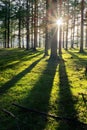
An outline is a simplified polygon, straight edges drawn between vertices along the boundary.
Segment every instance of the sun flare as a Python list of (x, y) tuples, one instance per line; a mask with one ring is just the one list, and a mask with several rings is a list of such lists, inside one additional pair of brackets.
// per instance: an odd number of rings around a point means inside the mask
[(56, 22), (56, 23), (59, 27), (63, 22), (62, 19), (58, 19)]

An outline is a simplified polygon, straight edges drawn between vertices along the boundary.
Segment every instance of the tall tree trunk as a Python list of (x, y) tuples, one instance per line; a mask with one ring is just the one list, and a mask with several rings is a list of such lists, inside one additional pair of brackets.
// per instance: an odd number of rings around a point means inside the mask
[(85, 42), (86, 40), (85, 47), (87, 50), (87, 24), (86, 26), (86, 37)]
[(18, 41), (18, 47), (21, 48), (21, 19), (19, 15), (19, 28)]
[(9, 1), (7, 11), (7, 48), (9, 48), (10, 36), (10, 0)]
[(48, 56), (48, 17), (49, 13), (48, 15), (49, 9), (49, 5), (48, 0), (46, 0), (46, 30), (45, 43), (45, 56)]
[(75, 36), (75, 11), (74, 13), (73, 19), (73, 23), (72, 34), (72, 41), (71, 48), (74, 48), (74, 44)]
[[(62, 27), (61, 26), (63, 25), (60, 25), (59, 28), (59, 54), (63, 53), (62, 52), (61, 47), (62, 41), (61, 37), (62, 39)], [(62, 6), (62, 0), (58, 1), (60, 2), (60, 10), (59, 8), (60, 12), (59, 14), (60, 16), (61, 19)]]
[(13, 34), (12, 28), (13, 28), (12, 25), (12, 20), (10, 21), (10, 25), (11, 27), (10, 27), (11, 39), (10, 37), (11, 49), (13, 47), (12, 42), (12, 37), (13, 39), (12, 32)]
[(63, 43), (62, 41), (63, 49), (65, 47), (64, 44), (64, 39), (65, 35), (64, 30), (63, 28)]
[(4, 37), (4, 46), (6, 49), (7, 39), (7, 14), (5, 14), (5, 18), (4, 25), (5, 23), (4, 27), (5, 25)]
[(34, 13), (33, 15), (34, 11), (34, 5), (33, 7), (34, 4), (32, 0), (31, 5), (32, 10), (31, 14), (32, 12), (31, 25), (31, 48), (34, 48)]
[(34, 49), (36, 52), (37, 42), (37, 2), (39, 1), (35, 0), (34, 7), (35, 5), (34, 12)]
[(69, 0), (67, 0), (67, 9), (68, 7), (67, 16), (67, 24), (66, 37), (66, 48), (64, 49), (68, 50), (68, 32), (69, 20)]
[[(52, 35), (51, 48), (51, 54), (50, 58), (57, 59), (57, 31), (58, 31), (55, 26), (53, 29), (52, 27)], [(56, 8), (57, 2), (54, 0), (52, 0), (51, 11), (52, 18), (53, 17), (55, 17), (55, 13), (57, 10), (56, 11), (57, 6)]]
[(78, 44), (79, 40), (78, 42), (79, 32), (79, 26), (78, 21), (79, 23), (78, 16), (77, 14), (77, 47), (78, 49)]
[(30, 10), (29, 4), (30, 6), (29, 0), (27, 0), (27, 5), (25, 6), (27, 6), (26, 19), (26, 27), (27, 33), (26, 46), (27, 51), (30, 47), (29, 45), (30, 41), (30, 37), (29, 24), (29, 8)]
[(84, 6), (84, 0), (82, 0), (81, 5), (81, 36), (80, 49), (80, 53), (84, 52), (83, 47), (83, 22), (84, 24), (83, 18)]
[(21, 0), (19, 0), (19, 13), (18, 26), (19, 30), (18, 35), (18, 47), (21, 48)]

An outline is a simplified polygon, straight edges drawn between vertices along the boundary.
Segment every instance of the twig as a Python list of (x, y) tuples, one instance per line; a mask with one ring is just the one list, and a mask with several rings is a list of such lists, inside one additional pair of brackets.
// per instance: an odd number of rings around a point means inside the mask
[(13, 118), (15, 119), (17, 125), (17, 129), (20, 130), (21, 130), (19, 126), (18, 119), (19, 118), (15, 118), (17, 117), (11, 112), (5, 109), (2, 109), (2, 111), (8, 115), (9, 115)]
[[(11, 104), (13, 105), (22, 109), (22, 110), (34, 113), (36, 113), (43, 116), (50, 117), (57, 120), (58, 121), (59, 120), (63, 121), (67, 121), (79, 124), (82, 123), (80, 124), (85, 124), (79, 121), (75, 118), (71, 118), (65, 117), (57, 116), (50, 114), (46, 114), (48, 113), (43, 112), (33, 109), (27, 108), (23, 106), (19, 105), (15, 103)], [(87, 124), (86, 123), (86, 125), (87, 125)]]

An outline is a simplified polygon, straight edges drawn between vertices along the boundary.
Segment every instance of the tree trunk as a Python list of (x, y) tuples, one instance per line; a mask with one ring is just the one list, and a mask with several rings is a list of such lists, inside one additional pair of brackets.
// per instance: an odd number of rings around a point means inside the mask
[(27, 6), (26, 19), (26, 26), (27, 34), (26, 45), (26, 49), (29, 50), (30, 46), (29, 47), (30, 37), (29, 24), (29, 7), (30, 9), (29, 5), (29, 3), (30, 5), (29, 0), (27, 0), (27, 5), (25, 6)]
[(83, 17), (84, 5), (84, 0), (82, 0), (81, 5), (81, 36), (80, 49), (80, 53), (84, 52), (83, 47), (83, 22), (84, 24)]
[(5, 14), (5, 20), (4, 25), (5, 25), (4, 38), (4, 46), (6, 49), (7, 39), (7, 14)]
[(35, 4), (33, 5), (35, 5), (34, 12), (34, 51), (36, 51), (37, 43), (37, 0), (35, 0)]
[(86, 27), (86, 40), (85, 47), (87, 50), (87, 24)]
[(49, 13), (48, 15), (49, 10), (48, 12), (49, 8), (48, 9), (49, 5), (48, 0), (46, 0), (46, 30), (45, 43), (45, 56), (48, 56), (48, 17)]
[[(52, 35), (51, 48), (51, 54), (50, 58), (57, 59), (57, 31), (58, 31), (55, 26), (54, 29), (52, 26)], [(55, 17), (56, 7), (57, 2), (54, 0), (52, 0), (51, 13), (52, 17)]]
[[(59, 28), (59, 54), (63, 53), (62, 52), (61, 47), (62, 41), (61, 37), (62, 39), (62, 25), (60, 25)], [(59, 11), (60, 18), (61, 18), (62, 6), (62, 0), (58, 1), (60, 2), (60, 6)]]
[(19, 17), (18, 21), (19, 19), (18, 24), (19, 31), (18, 34), (18, 47), (21, 48), (21, 1), (19, 0)]
[(7, 48), (9, 48), (10, 36), (10, 0), (9, 1), (7, 11)]
[(69, 0), (67, 0), (68, 9), (67, 16), (67, 23), (66, 21), (67, 25), (66, 36), (66, 48), (64, 49), (68, 50), (68, 28), (69, 24), (68, 26), (69, 22)]

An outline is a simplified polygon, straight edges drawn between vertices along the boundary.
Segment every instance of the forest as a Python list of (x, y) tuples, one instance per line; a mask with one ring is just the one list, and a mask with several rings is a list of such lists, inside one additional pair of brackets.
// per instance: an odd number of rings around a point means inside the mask
[(87, 130), (87, 1), (85, 0), (0, 0), (0, 130)]

